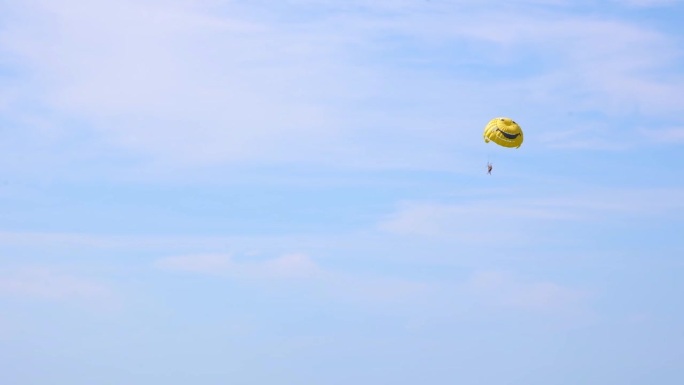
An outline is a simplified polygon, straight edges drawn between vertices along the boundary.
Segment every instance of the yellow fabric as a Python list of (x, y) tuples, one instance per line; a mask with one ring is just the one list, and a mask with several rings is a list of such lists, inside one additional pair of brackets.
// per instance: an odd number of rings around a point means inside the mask
[(523, 135), (522, 130), (519, 125), (509, 118), (503, 117), (497, 117), (499, 118), (492, 119), (486, 126), (484, 130), (484, 141), (487, 143), (491, 141), (504, 147), (513, 148), (519, 148), (523, 141)]

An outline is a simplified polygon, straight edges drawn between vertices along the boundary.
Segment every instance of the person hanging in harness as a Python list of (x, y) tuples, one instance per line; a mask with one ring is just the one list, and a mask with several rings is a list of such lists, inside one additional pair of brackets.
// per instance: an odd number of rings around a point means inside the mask
[(487, 172), (490, 176), (493, 168), (493, 164), (489, 162), (487, 164)]

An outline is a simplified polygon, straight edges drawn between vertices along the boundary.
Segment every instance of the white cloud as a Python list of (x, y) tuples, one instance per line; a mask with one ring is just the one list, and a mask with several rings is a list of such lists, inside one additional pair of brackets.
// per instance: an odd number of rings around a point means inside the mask
[[(554, 111), (565, 108), (622, 111), (622, 107), (640, 105), (646, 113), (681, 111), (679, 92), (684, 81), (673, 75), (665, 79), (651, 76), (654, 71), (667, 70), (678, 55), (673, 42), (663, 34), (629, 23), (560, 13), (552, 8), (495, 9), (463, 8), (465, 3), (416, 5), (411, 2), (357, 2), (354, 6), (337, 2), (293, 2), (278, 6), (204, 2), (113, 1), (87, 2), (71, 0), (55, 2), (37, 1), (9, 8), (17, 18), (10, 19), (1, 39), (4, 51), (12, 54), (31, 73), (24, 88), (63, 115), (85, 122), (86, 130), (95, 129), (99, 142), (135, 152), (163, 164), (210, 164), (227, 162), (322, 161), (350, 164), (444, 165), (444, 157), (437, 154), (426, 160), (423, 151), (405, 151), (416, 144), (416, 126), (437, 127), (423, 137), (430, 143), (454, 136), (453, 116), (439, 118), (433, 111), (456, 105), (502, 107), (533, 105)], [(450, 65), (491, 65), (514, 70), (504, 79), (471, 81), (471, 74), (413, 69), (385, 56), (387, 36), (430, 50), (426, 56), (413, 55), (411, 60), (447, 64), (438, 47), (467, 42), (474, 52), (452, 59)], [(516, 62), (528, 60), (548, 63), (527, 76), (515, 75)], [(414, 106), (396, 117), (381, 107), (385, 103)], [(299, 16), (298, 6), (324, 7), (318, 17)], [(517, 95), (515, 104), (506, 98), (492, 102), (490, 94)], [(372, 134), (386, 138), (381, 147)]]
[(684, 142), (684, 127), (670, 127), (672, 128), (654, 129), (642, 130), (642, 135), (646, 137), (652, 141), (671, 144), (679, 144)]
[(162, 269), (179, 271), (205, 273), (206, 274), (223, 274), (234, 266), (230, 255), (218, 254), (214, 255), (204, 255), (184, 256), (166, 257), (155, 262), (155, 266)]
[(321, 269), (315, 262), (306, 255), (301, 253), (292, 253), (265, 262), (262, 267), (269, 277), (270, 275), (290, 277), (300, 277), (315, 276), (316, 274), (320, 274)]
[[(65, 249), (74, 252), (91, 252), (96, 249), (99, 253), (109, 251), (116, 252), (133, 249), (144, 251), (152, 250), (166, 252), (184, 253), (188, 251), (194, 251), (182, 256), (200, 255), (210, 260), (214, 254), (197, 253), (196, 250), (214, 250), (223, 248), (227, 244), (232, 244), (243, 253), (257, 249), (262, 252), (277, 253), (284, 249), (292, 248), (303, 243), (316, 245), (320, 242), (325, 242), (315, 237), (307, 236), (263, 236), (259, 235), (249, 236), (234, 236), (228, 235), (222, 236), (182, 235), (127, 235), (105, 234), (58, 232), (40, 232), (0, 231), (0, 245), (7, 248), (15, 247), (19, 250), (25, 250), (44, 247)], [(230, 255), (219, 255), (214, 258), (230, 258)]]
[(105, 284), (92, 280), (64, 273), (48, 267), (25, 267), (14, 269), (0, 269), (0, 295), (13, 297), (30, 298), (54, 301), (73, 301), (90, 303), (98, 306), (115, 304), (112, 290)]
[(682, 3), (682, 0), (611, 0), (611, 2), (620, 4), (624, 4), (628, 6), (644, 8), (665, 6), (674, 5)]
[(495, 271), (481, 271), (473, 274), (465, 284), (465, 290), (477, 299), (485, 304), (497, 307), (512, 308), (527, 310), (547, 310), (570, 309), (578, 305), (588, 294), (583, 291), (571, 288), (547, 281), (525, 281), (507, 272)]
[[(69, 2), (57, 4), (46, 3), (28, 12), (28, 19), (36, 22), (38, 10), (51, 13), (51, 21), (41, 29), (26, 29), (26, 24), (14, 25), (3, 40), (23, 57), (38, 76), (38, 84), (52, 105), (69, 114), (88, 119), (97, 130), (119, 145), (168, 160), (179, 159), (185, 162), (211, 162), (240, 159), (246, 156), (275, 156), (285, 142), (294, 147), (314, 140), (330, 128), (320, 122), (323, 106), (306, 100), (320, 95), (305, 95), (318, 87), (336, 81), (334, 51), (317, 38), (300, 39), (297, 32), (284, 33), (275, 26), (245, 21), (236, 16), (218, 19), (210, 16), (199, 6), (129, 2)], [(306, 61), (307, 69), (297, 65)]]
[(280, 257), (263, 261), (251, 261), (237, 262), (230, 254), (211, 254), (176, 256), (163, 258), (155, 262), (156, 267), (162, 269), (231, 277), (245, 279), (300, 278), (312, 278), (322, 273), (320, 269), (308, 256), (298, 253), (281, 255)]
[(386, 220), (378, 224), (380, 230), (398, 234), (455, 238), (463, 242), (477, 243), (489, 240), (494, 232), (498, 242), (509, 246), (522, 244), (536, 240), (538, 234), (530, 235), (530, 228), (543, 229), (556, 223), (568, 221), (595, 223), (608, 220), (617, 221), (626, 218), (648, 218), (665, 217), (678, 218), (684, 210), (684, 202), (680, 199), (684, 192), (678, 189), (595, 189), (590, 191), (582, 191), (572, 194), (560, 194), (533, 196), (512, 193), (504, 200), (488, 196), (458, 204), (425, 202), (416, 202), (406, 203)]
[[(479, 201), (468, 204), (453, 204), (419, 203), (407, 204), (387, 220), (378, 225), (381, 230), (400, 234), (457, 238), (462, 241), (478, 243), (491, 239), (494, 232), (498, 241), (510, 245), (524, 243), (529, 241), (529, 237), (525, 236), (524, 227), (519, 225), (524, 221), (532, 219), (541, 220), (568, 219), (572, 218), (573, 214), (554, 209), (537, 208), (530, 205), (506, 204)], [(502, 228), (497, 228), (499, 223), (508, 223)]]
[(12, 246), (28, 246), (43, 245), (69, 247), (73, 246), (102, 248), (103, 247), (113, 247), (123, 240), (119, 237), (110, 236), (106, 237), (75, 233), (41, 232), (0, 231), (0, 240), (5, 247)]
[(237, 261), (232, 255), (222, 254), (191, 255), (161, 258), (154, 263), (155, 267), (162, 270), (184, 272), (226, 278), (262, 288), (274, 288), (279, 292), (290, 289), (305, 287), (305, 292), (315, 297), (360, 303), (382, 303), (411, 301), (431, 291), (429, 284), (410, 280), (381, 276), (348, 273), (323, 268), (306, 255), (299, 253), (291, 253), (275, 258), (257, 261), (251, 260)]

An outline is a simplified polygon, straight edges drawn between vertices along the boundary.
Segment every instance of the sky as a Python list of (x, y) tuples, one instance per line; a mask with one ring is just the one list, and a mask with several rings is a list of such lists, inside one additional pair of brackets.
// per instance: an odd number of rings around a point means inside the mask
[[(677, 0), (479, 0), (231, 0), (0, 0), (0, 383), (18, 385), (342, 384), (678, 385), (684, 382), (684, 198), (684, 2)], [(518, 150), (483, 143), (482, 132), (489, 119), (509, 116), (521, 125), (525, 140)]]

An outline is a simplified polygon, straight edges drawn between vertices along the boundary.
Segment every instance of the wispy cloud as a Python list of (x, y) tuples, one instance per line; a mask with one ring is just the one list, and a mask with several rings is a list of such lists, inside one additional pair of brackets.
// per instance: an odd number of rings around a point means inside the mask
[(481, 271), (473, 274), (464, 285), (466, 291), (484, 304), (489, 306), (520, 309), (520, 310), (551, 311), (572, 309), (579, 305), (587, 296), (587, 292), (548, 281), (533, 281), (524, 280), (508, 272), (496, 271)]
[(490, 198), (473, 199), (468, 203), (407, 202), (386, 220), (379, 223), (379, 229), (393, 233), (444, 237), (456, 237), (465, 242), (480, 242), (490, 238), (493, 226), (504, 224), (496, 233), (499, 241), (514, 244), (529, 242), (531, 238), (526, 235), (531, 227), (540, 229), (555, 223), (570, 221), (580, 222), (585, 221), (596, 222), (629, 218), (648, 218), (663, 217), (678, 218), (684, 210), (684, 204), (681, 199), (684, 192), (678, 189), (623, 189), (617, 190), (598, 189), (594, 190), (550, 196), (520, 196), (514, 194), (515, 198), (509, 197), (505, 200)]
[(622, 5), (623, 4), (628, 6), (644, 8), (654, 7), (658, 7), (681, 4), (681, 0), (612, 0), (610, 2)]
[(178, 271), (211, 275), (226, 276), (244, 279), (272, 279), (315, 278), (323, 273), (320, 269), (308, 256), (298, 253), (293, 253), (280, 256), (276, 258), (257, 262), (249, 261), (237, 262), (230, 254), (211, 254), (176, 256), (159, 259), (155, 263), (156, 267), (165, 270)]
[(529, 206), (510, 207), (497, 202), (475, 202), (468, 204), (407, 203), (387, 220), (379, 224), (380, 230), (407, 235), (446, 237), (457, 237), (460, 241), (478, 243), (491, 238), (492, 224), (507, 222), (506, 231), (497, 232), (497, 239), (508, 244), (516, 244), (528, 242), (529, 238), (525, 236), (521, 222), (530, 219), (548, 220), (572, 218), (573, 214), (552, 209), (546, 209)]
[(156, 268), (165, 271), (173, 271), (217, 277), (236, 281), (262, 288), (277, 288), (278, 292), (290, 289), (305, 287), (310, 296), (360, 303), (387, 303), (411, 301), (429, 292), (430, 285), (422, 282), (405, 279), (374, 275), (355, 274), (324, 268), (303, 253), (292, 253), (270, 259), (254, 261), (244, 257), (239, 261), (230, 255), (221, 254), (190, 255), (161, 258), (153, 263)]
[[(155, 261), (155, 267), (165, 271), (174, 271), (225, 278), (264, 288), (276, 288), (279, 293), (296, 287), (307, 288), (303, 293), (326, 299), (373, 305), (399, 303), (419, 309), (435, 306), (443, 306), (446, 301), (460, 307), (469, 304), (497, 310), (515, 309), (527, 312), (542, 312), (565, 314), (578, 309), (585, 305), (586, 292), (546, 280), (525, 280), (510, 272), (494, 271), (476, 271), (461, 282), (442, 282), (431, 280), (413, 280), (380, 275), (371, 275), (324, 269), (302, 254), (293, 254), (259, 262), (237, 262), (229, 255), (214, 254), (163, 258)], [(444, 315), (451, 312), (438, 311)], [(282, 282), (291, 282), (283, 287)]]
[[(247, 248), (252, 247), (267, 238), (261, 237), (202, 236), (198, 235), (175, 236), (153, 235), (135, 235), (101, 234), (78, 232), (19, 231), (0, 231), (0, 241), (3, 249), (26, 250), (58, 249), (67, 250), (74, 254), (83, 253), (103, 253), (110, 252), (117, 253), (133, 249), (142, 251), (157, 250), (165, 251), (170, 250), (185, 250), (189, 249), (196, 250), (203, 247), (214, 249), (219, 248), (227, 243), (234, 243)], [(268, 238), (279, 247), (279, 237)]]
[(110, 287), (98, 281), (62, 272), (53, 268), (45, 267), (21, 267), (23, 268), (5, 269), (0, 269), (0, 295), (4, 296), (45, 300), (53, 301), (80, 302), (98, 306), (112, 306), (116, 303), (114, 294)]
[(642, 130), (642, 135), (652, 141), (663, 143), (674, 144), (681, 144), (684, 140), (684, 127), (670, 127), (672, 128), (654, 129)]
[[(275, 7), (230, 3), (219, 5), (212, 2), (61, 2), (36, 2), (8, 8), (12, 15), (1, 37), (2, 48), (25, 67), (26, 94), (6, 96), (36, 102), (51, 110), (52, 122), (62, 130), (81, 130), (96, 137), (98, 146), (130, 150), (153, 163), (201, 165), (230, 162), (315, 161), (350, 165), (387, 163), (403, 167), (421, 162), (442, 166), (447, 149), (427, 160), (421, 151), (406, 151), (421, 138), (432, 144), (454, 136), (453, 116), (444, 112), (441, 119), (434, 111), (460, 105), (466, 110), (511, 109), (509, 98), (491, 98), (491, 93), (516, 96), (515, 108), (525, 114), (525, 104), (551, 111), (554, 115), (569, 108), (618, 112), (627, 105), (650, 114), (680, 112), (683, 79), (670, 72), (678, 56), (676, 43), (661, 32), (623, 21), (559, 13), (545, 1), (530, 1), (528, 11), (471, 7), (460, 13), (466, 3), (358, 2), (353, 5), (322, 1), (291, 2)], [(491, 79), (470, 70), (474, 66), (508, 71), (507, 79)], [(395, 58), (389, 41), (395, 41), (423, 54)], [(386, 111), (386, 105), (412, 105), (400, 118)], [(421, 70), (421, 62), (454, 69), (450, 72)], [(301, 16), (298, 7), (316, 7), (318, 17)], [(464, 128), (481, 125), (474, 114), (466, 114)], [(456, 57), (450, 53), (452, 45), (471, 47)], [(393, 138), (379, 146), (373, 135)], [(61, 121), (83, 121), (78, 129)], [(577, 145), (597, 145), (592, 137)], [(654, 72), (663, 70), (669, 76), (654, 76)], [(427, 133), (416, 126), (432, 127)]]
[[(34, 69), (33, 85), (43, 90), (50, 105), (68, 116), (79, 116), (88, 120), (92, 127), (114, 144), (167, 159), (181, 159), (185, 162), (211, 162), (276, 153), (274, 146), (291, 138), (316, 138), (321, 128), (317, 123), (318, 107), (293, 100), (301, 99), (296, 94), (320, 79), (320, 71), (305, 71), (294, 65), (298, 61), (317, 61), (307, 46), (297, 52), (292, 36), (273, 31), (271, 27), (231, 18), (216, 19), (192, 7), (182, 8), (177, 4), (131, 3), (126, 6), (117, 2), (87, 3), (70, 1), (69, 5), (44, 3), (22, 16), (39, 19), (41, 12), (50, 12), (53, 16), (41, 31), (27, 30), (15, 24), (6, 31), (4, 41)], [(318, 44), (312, 51), (326, 50), (325, 46)]]

